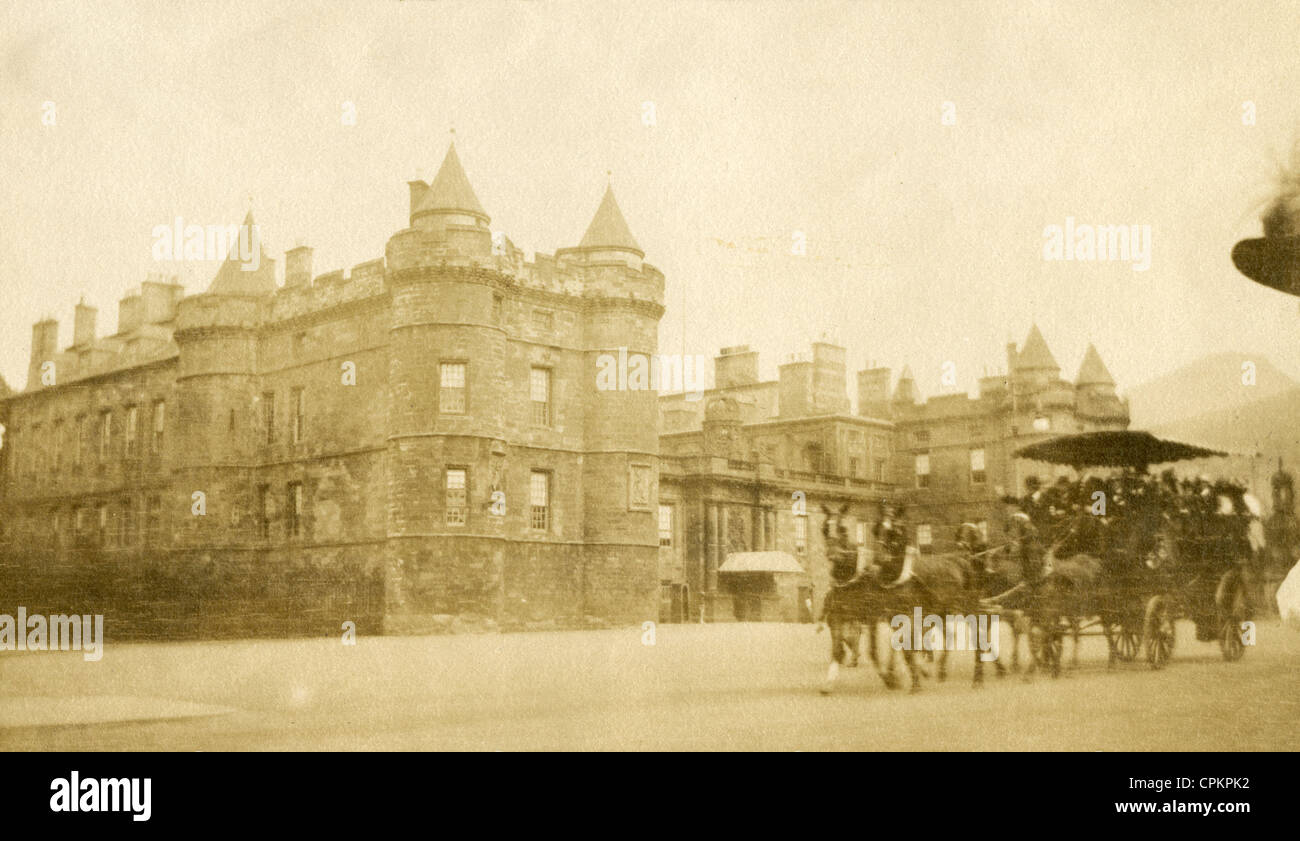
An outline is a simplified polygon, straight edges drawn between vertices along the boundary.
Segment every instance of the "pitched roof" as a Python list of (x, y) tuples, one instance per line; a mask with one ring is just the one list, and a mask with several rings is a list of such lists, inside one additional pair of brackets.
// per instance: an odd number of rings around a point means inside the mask
[(611, 185), (607, 189), (597, 211), (580, 243), (580, 248), (608, 248), (635, 251), (640, 254), (644, 253), (635, 240), (616, 202)]
[[(207, 291), (213, 294), (241, 296), (272, 294), (276, 288), (274, 261), (265, 254), (251, 209), (243, 221), (239, 236), (231, 244), (226, 259), (209, 285)], [(258, 251), (256, 268), (245, 269), (245, 263), (240, 253), (242, 239), (255, 246)], [(250, 232), (245, 235), (244, 230)]]
[(1033, 324), (1022, 348), (1016, 355), (1015, 367), (1019, 369), (1054, 369), (1059, 371), (1059, 367), (1036, 324)]
[(1076, 379), (1076, 385), (1115, 385), (1115, 382), (1094, 346), (1090, 342)]
[(915, 402), (917, 394), (914, 378), (909, 365), (905, 364), (895, 388), (893, 398), (895, 400), (905, 400)]
[(449, 148), (438, 172), (432, 181), (416, 212), (427, 211), (460, 211), (485, 217), (488, 215), (480, 203), (462, 167), (453, 142)]

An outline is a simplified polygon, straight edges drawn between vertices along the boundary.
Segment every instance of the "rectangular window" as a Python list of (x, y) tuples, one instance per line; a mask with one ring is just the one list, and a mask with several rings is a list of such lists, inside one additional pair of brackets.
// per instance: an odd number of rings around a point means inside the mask
[(924, 446), (930, 444), (930, 432), (927, 430), (918, 430), (913, 433), (914, 443), (919, 446)]
[(139, 438), (138, 433), (139, 411), (137, 406), (131, 406), (127, 408), (125, 429), (124, 430), (126, 458), (136, 458), (139, 454)]
[(849, 468), (850, 476), (856, 478), (860, 478), (860, 471), (861, 463), (859, 457), (850, 457), (849, 464)]
[(300, 443), (304, 437), (304, 413), (305, 409), (304, 400), (304, 387), (296, 387), (292, 389), (291, 406), (292, 415), (291, 422), (292, 443)]
[(28, 448), (30, 450), (29, 471), (33, 473), (38, 473), (44, 471), (43, 457), (42, 459), (43, 451), (40, 446), (42, 439), (42, 425), (38, 423), (33, 425), (31, 429), (30, 436), (33, 446)]
[(805, 554), (807, 547), (807, 519), (806, 515), (796, 515), (794, 518), (794, 533), (795, 549), (797, 554)]
[(74, 460), (74, 467), (79, 468), (88, 461), (89, 449), (90, 422), (87, 415), (78, 415), (76, 419), (76, 428), (75, 433), (77, 438), (73, 456)]
[(928, 488), (930, 485), (930, 467), (929, 454), (919, 454), (915, 456), (915, 464), (916, 486), (919, 488)]
[(144, 530), (144, 538), (146, 545), (159, 545), (162, 532), (162, 520), (161, 499), (160, 495), (151, 495), (147, 498), (146, 509), (146, 518)]
[(465, 525), (467, 508), (467, 471), (462, 468), (453, 468), (445, 470), (446, 513), (445, 519), (447, 525)]
[(122, 520), (121, 535), (121, 545), (126, 548), (134, 547), (138, 539), (137, 532), (138, 525), (134, 499), (130, 497), (121, 499), (121, 516)]
[(919, 524), (916, 531), (917, 543), (918, 549), (928, 549), (932, 544), (931, 526), (928, 524)]
[(503, 300), (502, 296), (494, 293), (492, 303), (492, 323), (500, 326), (502, 319), (502, 308)]
[(981, 448), (970, 450), (970, 460), (971, 480), (972, 484), (978, 484), (982, 485), (986, 482), (985, 459), (985, 451)]
[(670, 505), (664, 505), (660, 504), (658, 510), (658, 522), (659, 544), (662, 547), (668, 547), (672, 546), (673, 538), (673, 507)]
[(459, 362), (440, 364), (439, 411), (443, 413), (454, 414), (463, 414), (466, 410), (466, 364)]
[(988, 540), (988, 524), (987, 520), (981, 520), (976, 524), (982, 541), (987, 544)]
[(303, 487), (301, 482), (290, 482), (287, 487), (287, 536), (291, 538), (300, 538), (303, 533), (303, 520), (304, 504)]
[(153, 403), (152, 424), (151, 451), (155, 453), (162, 452), (164, 442), (165, 422), (165, 402), (160, 400)]
[(53, 423), (51, 445), (52, 443), (52, 468), (53, 472), (58, 473), (62, 471), (64, 465), (65, 451), (65, 429), (63, 419), (58, 419)]
[(545, 368), (533, 367), (530, 371), (530, 393), (532, 409), (532, 425), (546, 427), (551, 425), (551, 371)]
[(550, 474), (543, 471), (531, 471), (530, 476), (530, 528), (537, 530), (548, 530), (550, 523), (549, 517), (550, 509)]
[(269, 539), (270, 535), (271, 509), (271, 494), (269, 485), (264, 484), (258, 486), (257, 495), (257, 535), (261, 540)]
[(261, 398), (265, 443), (269, 445), (274, 443), (275, 439), (275, 392), (269, 391), (263, 393)]
[(534, 329), (540, 331), (549, 331), (553, 329), (553, 312), (545, 310), (534, 310), (532, 316), (532, 321)]
[(883, 458), (879, 458), (875, 460), (875, 480), (879, 482), (887, 482), (887, 460)]
[(108, 522), (108, 507), (104, 504), (99, 504), (96, 510), (96, 532), (94, 537), (95, 545), (102, 547), (107, 545), (109, 520)]
[(87, 507), (76, 508), (74, 522), (75, 536), (76, 540), (80, 541), (88, 537), (88, 519), (89, 513)]
[(866, 543), (866, 522), (858, 522), (856, 525), (856, 544), (863, 547)]
[(111, 411), (105, 410), (100, 413), (99, 426), (99, 461), (103, 463), (108, 461), (111, 449), (112, 414)]

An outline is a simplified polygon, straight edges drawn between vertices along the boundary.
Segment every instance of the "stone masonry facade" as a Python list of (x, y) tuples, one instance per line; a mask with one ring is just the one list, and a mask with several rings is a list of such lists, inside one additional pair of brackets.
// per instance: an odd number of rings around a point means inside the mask
[(508, 238), (492, 229), (452, 146), (433, 182), (410, 181), (409, 226), (392, 235), (382, 258), (313, 278), (310, 247), (287, 252), (282, 285), (268, 256), (241, 264), (234, 249), (204, 294), (190, 295), (169, 279), (152, 278), (121, 301), (117, 334), (97, 337), (94, 307), (78, 305), (72, 345), (60, 351), (56, 321), (35, 324), (27, 387), (0, 402), (6, 437), (0, 469), (1, 538), (10, 550), (38, 541), (66, 557), (87, 545), (125, 558), (196, 557), (255, 566), (301, 562), (357, 565), (383, 577), (383, 632), (417, 634), (459, 619), (506, 627), (638, 622), (658, 617), (658, 404), (653, 391), (597, 388), (599, 362), (606, 354), (655, 354), (664, 280), (635, 242), (609, 190), (579, 245), (527, 260)]

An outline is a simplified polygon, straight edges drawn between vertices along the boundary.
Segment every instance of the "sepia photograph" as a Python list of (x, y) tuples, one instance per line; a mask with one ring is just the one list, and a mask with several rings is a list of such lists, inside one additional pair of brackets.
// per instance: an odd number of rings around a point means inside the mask
[[(339, 752), (1287, 752), (1300, 750), (1300, 59), (1300, 17), (1290, 2), (544, 2), (114, 3), (8, 2), (0, 7), (0, 614), (0, 751), (108, 755)], [(1253, 792), (1212, 778), (1124, 772), (1123, 795), (1096, 795), (1095, 811), (1249, 812)], [(64, 763), (62, 776), (39, 779), (40, 811), (121, 811), (151, 821), (150, 782)]]

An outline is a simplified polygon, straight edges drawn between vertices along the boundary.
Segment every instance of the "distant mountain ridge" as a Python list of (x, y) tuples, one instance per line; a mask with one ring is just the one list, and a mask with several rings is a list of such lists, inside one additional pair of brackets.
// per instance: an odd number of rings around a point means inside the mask
[[(1205, 428), (1214, 422), (1230, 425), (1237, 422), (1224, 411), (1266, 401), (1299, 389), (1300, 384), (1275, 366), (1263, 355), (1235, 352), (1223, 352), (1210, 355), (1129, 390), (1126, 395), (1129, 401), (1132, 428), (1153, 430), (1198, 419), (1197, 427)], [(1270, 404), (1273, 408), (1258, 415), (1247, 412), (1245, 416), (1258, 425), (1281, 421), (1275, 414), (1284, 404)], [(1247, 363), (1253, 366), (1254, 385), (1244, 383), (1243, 378), (1248, 370)], [(1267, 430), (1254, 426), (1252, 435), (1258, 436)], [(1269, 432), (1272, 439), (1283, 433), (1279, 430)]]

